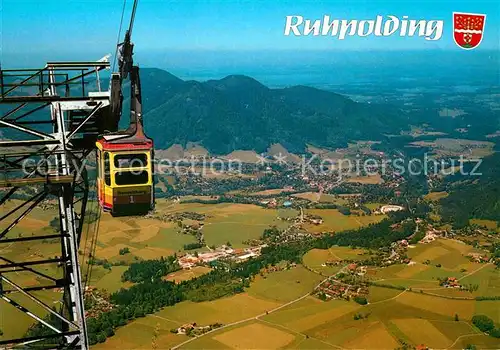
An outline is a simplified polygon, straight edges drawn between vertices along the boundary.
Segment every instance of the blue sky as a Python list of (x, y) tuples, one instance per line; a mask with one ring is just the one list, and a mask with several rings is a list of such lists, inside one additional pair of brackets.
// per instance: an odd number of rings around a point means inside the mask
[[(140, 0), (133, 35), (137, 54), (179, 50), (297, 50), (393, 50), (426, 49), (460, 50), (452, 40), (452, 12), (466, 12), (483, 13), (487, 15), (485, 34), (480, 47), (471, 51), (498, 50), (500, 41), (500, 1), (485, 1), (428, 0), (422, 1), (378, 1), (374, 0), (322, 1), (248, 1)], [(52, 55), (56, 52), (64, 58), (73, 53), (109, 53), (114, 52), (123, 0), (0, 0), (2, 8), (1, 39), (3, 57), (24, 56), (31, 54)], [(331, 37), (284, 37), (283, 32), (286, 15), (299, 15), (314, 19), (327, 15), (340, 19), (373, 19), (378, 15), (407, 15), (412, 19), (441, 19), (445, 21), (443, 37), (438, 41), (428, 41), (420, 37), (393, 37), (377, 38), (372, 36), (365, 38), (349, 37), (342, 41)], [(133, 0), (128, 0), (125, 21), (127, 25)]]

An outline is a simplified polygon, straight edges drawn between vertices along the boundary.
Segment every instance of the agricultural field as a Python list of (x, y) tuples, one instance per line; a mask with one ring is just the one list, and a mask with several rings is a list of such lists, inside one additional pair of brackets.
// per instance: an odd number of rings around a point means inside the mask
[(400, 290), (380, 287), (375, 286), (371, 286), (369, 288), (369, 292), (368, 297), (367, 299), (369, 303), (375, 303), (385, 301), (394, 298), (396, 298), (401, 292)]
[(196, 266), (188, 270), (182, 270), (171, 273), (166, 276), (165, 277), (166, 280), (175, 282), (177, 283), (194, 278), (195, 278), (211, 271), (211, 268), (203, 266)]
[(211, 216), (205, 221), (204, 234), (207, 245), (214, 245), (219, 246), (229, 241), (235, 248), (245, 247), (244, 242), (251, 239), (256, 239), (260, 237), (265, 229), (275, 225), (281, 228), (286, 228), (289, 224), (277, 219), (278, 210), (271, 210), (252, 205), (242, 204), (221, 204), (211, 207), (217, 207), (207, 213)]
[(303, 264), (312, 270), (327, 276), (334, 274), (340, 270), (342, 266), (329, 266), (325, 264), (328, 262), (332, 262), (344, 260), (362, 260), (367, 259), (371, 256), (368, 251), (364, 249), (354, 249), (347, 247), (331, 247), (328, 249), (312, 249), (303, 256)]
[[(327, 266), (326, 262), (369, 259), (371, 251), (346, 247), (332, 247), (328, 249), (313, 249), (303, 256), (303, 265), (278, 264), (275, 271), (264, 271), (254, 277), (249, 287), (243, 293), (211, 301), (198, 303), (187, 301), (164, 308), (158, 312), (135, 320), (116, 330), (116, 334), (101, 344), (96, 345), (94, 349), (142, 349), (155, 346), (159, 349), (173, 347), (187, 341), (180, 349), (233, 348), (278, 348), (323, 349), (397, 348), (403, 341), (414, 346), (423, 343), (432, 348), (461, 349), (470, 343), (482, 348), (490, 349), (498, 347), (494, 338), (484, 335), (471, 325), (470, 318), (477, 313), (487, 315), (500, 325), (499, 301), (476, 301), (475, 296), (500, 296), (500, 276), (492, 264), (473, 263), (465, 256), (478, 250), (457, 240), (440, 239), (428, 244), (418, 244), (408, 249), (407, 254), (414, 263), (410, 265), (400, 264), (382, 268), (369, 267), (365, 277), (382, 284), (412, 288), (405, 291), (370, 285), (367, 306), (344, 300), (323, 301), (308, 294), (324, 279), (340, 271), (343, 266)], [(113, 263), (123, 262), (122, 266), (93, 266), (90, 285), (112, 292), (133, 284), (121, 282), (121, 276), (129, 264), (139, 259), (151, 259), (184, 251), (184, 245), (196, 241), (193, 235), (180, 233), (177, 223), (142, 217), (115, 218), (103, 213), (95, 256)], [(206, 215), (203, 231), (207, 245), (220, 245), (229, 242), (235, 247), (245, 247), (245, 240), (260, 237), (264, 229), (272, 225), (284, 228), (290, 223), (276, 218), (297, 215), (297, 211), (292, 209), (271, 210), (245, 204), (220, 204), (178, 203), (170, 201), (160, 201), (156, 209), (162, 213), (196, 212)], [(306, 228), (314, 232), (355, 229), (383, 219), (385, 215), (346, 216), (333, 209), (312, 209), (305, 213), (322, 216), (324, 223)], [(0, 318), (0, 329), (9, 336), (22, 336), (32, 322), (30, 318), (0, 301), (2, 310)], [(28, 244), (1, 248), (6, 257), (22, 256), (29, 260), (55, 256), (58, 246), (52, 242), (46, 242), (34, 248)], [(37, 208), (33, 216), (8, 234), (15, 235), (54, 231), (48, 223), (55, 217), (55, 213)], [(196, 339), (184, 335), (172, 334), (170, 330), (192, 322), (203, 325), (220, 322), (225, 326)], [(190, 270), (177, 271), (166, 276), (167, 280), (179, 282), (207, 273), (210, 269), (206, 267), (196, 267)], [(478, 289), (472, 292), (440, 287), (437, 278), (456, 277), (462, 285), (477, 285)], [(43, 282), (19, 271), (11, 279), (37, 285)], [(38, 292), (49, 305), (56, 305), (62, 294), (50, 292)], [(57, 276), (57, 266), (47, 266), (44, 272)], [(129, 248), (130, 253), (120, 255), (122, 248)], [(376, 209), (381, 203), (372, 203), (367, 206)], [(492, 226), (491, 222), (477, 222), (483, 226)], [(355, 315), (362, 315), (362, 319), (355, 319)], [(193, 223), (186, 218), (183, 223)], [(86, 256), (82, 250), (80, 257)]]
[(139, 349), (150, 348), (155, 334), (157, 335), (156, 343), (160, 345), (160, 348), (168, 348), (188, 338), (187, 336), (183, 335), (172, 334), (169, 329), (180, 327), (181, 323), (163, 318), (159, 316), (149, 315), (147, 317), (136, 319), (127, 326), (117, 329), (115, 335), (102, 344), (98, 344), (92, 347), (94, 349)]
[(304, 255), (302, 260), (304, 265), (310, 269), (326, 276), (335, 274), (337, 272), (342, 268), (339, 266), (329, 266), (325, 263), (334, 259), (332, 255), (328, 250), (318, 249), (313, 249)]
[(346, 205), (348, 202), (345, 197), (337, 196), (335, 195), (316, 192), (305, 192), (301, 193), (293, 194), (292, 196), (297, 198), (306, 199), (312, 202), (326, 203), (330, 203), (340, 205)]
[(500, 232), (500, 227), (499, 222), (491, 220), (474, 219), (470, 219), (470, 224), (474, 224), (480, 226), (480, 227), (484, 227), (490, 230), (495, 230), (498, 232)]
[[(368, 270), (368, 277), (384, 283), (413, 287), (412, 292), (373, 286), (369, 287), (368, 304), (363, 306), (353, 301), (338, 300), (324, 301), (307, 295), (324, 277), (299, 265), (288, 270), (284, 264), (281, 271), (258, 274), (245, 293), (213, 301), (197, 303), (183, 302), (137, 320), (118, 330), (115, 336), (95, 348), (104, 349), (120, 346), (128, 348), (139, 348), (151, 340), (154, 333), (158, 334), (156, 342), (159, 348), (167, 348), (186, 342), (180, 349), (231, 348), (269, 348), (331, 349), (340, 347), (348, 349), (371, 348), (397, 348), (403, 341), (414, 346), (422, 343), (432, 348), (446, 348), (459, 349), (470, 343), (488, 349), (495, 348), (495, 339), (480, 332), (469, 321), (476, 314), (484, 314), (493, 318), (496, 322), (500, 321), (496, 314), (500, 302), (450, 299), (437, 295), (422, 294), (417, 289), (438, 288), (436, 277), (441, 276), (442, 269), (430, 265), (416, 264), (410, 266), (400, 265)], [(367, 258), (369, 251), (344, 247), (333, 247), (328, 250), (313, 249), (304, 256), (304, 264), (313, 271), (326, 260), (345, 259), (353, 260)], [(459, 245), (453, 240), (416, 246), (414, 256), (420, 259), (431, 257), (435, 259), (444, 257), (448, 254), (466, 253), (470, 248)], [(191, 322), (196, 322), (201, 325), (219, 322), (225, 326), (196, 339), (168, 333), (167, 330)], [(480, 269), (471, 269), (470, 274), (462, 273), (463, 280), (489, 280), (480, 291), (495, 288), (496, 272), (488, 264), (482, 264)], [(355, 315), (363, 315), (362, 319), (355, 320)], [(448, 267), (447, 272), (457, 270)]]
[(387, 204), (379, 203), (366, 203), (365, 206), (371, 210), (373, 211), (379, 209), (383, 206)]
[(248, 289), (249, 296), (250, 295), (260, 299), (269, 300), (280, 303), (284, 302), (288, 302), (309, 293), (323, 278), (323, 277), (310, 271), (299, 265), (297, 267), (268, 274), (264, 274), (264, 276), (256, 276), (255, 281)]
[[(255, 349), (261, 349), (265, 348), (274, 349), (284, 347), (295, 340), (295, 335), (288, 332), (269, 325), (258, 322), (254, 322), (222, 333), (214, 336), (213, 339), (230, 348)], [(248, 336), (251, 334), (259, 335), (257, 336)]]
[[(171, 334), (169, 330), (187, 323), (195, 322), (200, 325), (206, 325), (218, 322), (225, 325), (259, 316), (282, 305), (283, 301), (278, 301), (283, 291), (287, 289), (286, 285), (280, 288), (272, 287), (264, 279), (255, 281), (248, 292), (212, 301), (196, 303), (188, 301), (167, 307), (156, 313), (136, 320), (117, 330), (116, 335), (108, 339), (105, 343), (97, 345), (95, 349), (109, 349), (119, 347), (130, 349), (144, 348), (144, 344), (150, 344), (151, 340), (156, 328), (161, 328), (157, 340), (158, 348), (168, 348), (189, 338), (183, 335)], [(276, 274), (276, 284), (284, 278), (277, 273), (268, 274), (267, 280), (272, 280)], [(218, 341), (207, 337), (203, 340), (202, 347), (207, 346), (207, 342), (218, 345)], [(270, 297), (263, 299), (257, 294), (268, 291)], [(308, 270), (300, 269), (296, 277), (300, 278)]]
[(448, 193), (444, 191), (440, 191), (442, 192), (431, 192), (424, 196), (424, 200), (425, 199), (429, 201), (436, 202), (443, 198), (446, 198), (448, 195)]
[(304, 332), (341, 317), (349, 313), (359, 310), (361, 306), (355, 303), (352, 303), (341, 300), (332, 300), (329, 302), (325, 302), (313, 297), (308, 297), (273, 313), (262, 317), (263, 320), (271, 323), (280, 325), (296, 332)]
[[(97, 265), (93, 267), (92, 279), (91, 283), (99, 288), (104, 288), (111, 292), (127, 286), (121, 280), (121, 276), (127, 265), (139, 259), (154, 259), (184, 252), (184, 245), (196, 242), (196, 238), (189, 234), (181, 233), (177, 224), (173, 222), (164, 222), (157, 219), (141, 217), (115, 218), (107, 214), (102, 214), (95, 256), (99, 259), (106, 259), (112, 263), (121, 262), (126, 266), (112, 266), (110, 271)], [(277, 219), (277, 215), (284, 216), (283, 209), (271, 210), (252, 205), (240, 204), (218, 204), (178, 203), (170, 201), (164, 201), (157, 203), (157, 211), (164, 214), (190, 212), (194, 212), (206, 215), (205, 224), (203, 231), (207, 245), (219, 246), (230, 242), (235, 248), (244, 247), (247, 240), (260, 237), (264, 229), (274, 225), (284, 229), (289, 223)], [(167, 276), (168, 280), (182, 281), (205, 273), (210, 270), (201, 266), (189, 271), (180, 271)], [(128, 248), (130, 252), (124, 255), (119, 253), (122, 248)], [(193, 220), (185, 219), (183, 224), (191, 224)], [(199, 252), (209, 249), (200, 247)], [(296, 210), (291, 215), (296, 215)]]
[[(107, 214), (102, 214), (96, 252), (98, 259), (106, 259), (111, 262), (123, 261), (127, 263), (133, 262), (134, 257), (142, 259), (153, 259), (184, 251), (184, 245), (196, 242), (196, 238), (191, 235), (181, 233), (177, 224), (173, 222), (164, 222), (157, 219), (140, 217), (120, 218), (114, 218)], [(242, 242), (260, 237), (264, 229), (274, 225), (284, 229), (289, 224), (276, 218), (280, 214), (279, 210), (271, 210), (252, 205), (242, 204), (218, 204), (178, 203), (165, 201), (157, 204), (157, 212), (164, 214), (187, 212), (194, 212), (206, 215), (205, 224), (203, 231), (207, 246), (219, 246), (228, 242), (237, 248), (247, 246)], [(119, 255), (119, 250), (127, 247), (131, 253), (123, 256)], [(183, 224), (190, 224), (190, 220), (183, 220)]]
[(121, 279), (123, 272), (127, 270), (128, 266), (114, 266), (109, 270), (103, 268), (99, 266), (94, 266), (92, 272), (92, 280), (89, 284), (99, 289), (105, 290), (110, 293), (113, 293), (117, 291), (122, 288), (128, 288), (134, 284), (130, 282), (122, 282)]
[[(56, 241), (48, 239), (35, 246), (30, 241), (4, 244), (0, 245), (0, 254), (3, 258), (15, 261), (33, 261), (52, 258), (60, 254), (60, 244)], [(5, 238), (24, 237), (55, 234), (57, 230), (49, 224), (58, 214), (54, 208), (38, 206), (16, 226), (6, 234)], [(0, 328), (3, 332), (5, 337), (13, 338), (22, 337), (30, 325), (35, 323), (34, 319), (21, 312), (13, 306), (0, 298)], [(2, 275), (18, 285), (33, 287), (51, 284), (51, 280), (25, 271), (15, 270)], [(15, 302), (18, 302), (34, 311), (37, 315), (44, 317), (47, 313), (43, 308), (33, 302), (25, 296), (18, 293), (12, 293), (5, 295)], [(32, 293), (48, 305), (55, 306), (62, 300), (62, 294), (54, 291), (36, 291)], [(43, 265), (36, 270), (52, 278), (62, 278), (62, 270), (55, 262)], [(4, 206), (8, 211), (22, 203), (16, 200), (10, 200)], [(7, 289), (7, 283), (3, 281), (3, 287)]]
[(237, 150), (230, 153), (223, 157), (224, 158), (230, 160), (237, 160), (241, 161), (245, 163), (257, 163), (259, 160), (259, 155), (254, 151)]
[(381, 176), (381, 175), (377, 173), (377, 174), (362, 176), (354, 176), (347, 179), (348, 184), (349, 183), (370, 184), (382, 184), (384, 181)]
[[(415, 293), (403, 293), (398, 295), (362, 306), (352, 302), (334, 300), (327, 302), (321, 302), (316, 306), (308, 306), (314, 310), (313, 317), (306, 312), (291, 311), (294, 306), (282, 309), (271, 315), (263, 317), (265, 320), (270, 319), (277, 324), (296, 330), (312, 338), (317, 339), (334, 347), (351, 348), (395, 348), (400, 344), (400, 340), (404, 340), (416, 345), (423, 343), (430, 347), (439, 348), (450, 346), (460, 335), (475, 334), (481, 337), (481, 333), (476, 330), (467, 322), (453, 322), (453, 311), (461, 312), (466, 316), (471, 309), (469, 304), (448, 304), (440, 298), (431, 297), (433, 309), (424, 305), (430, 301), (426, 297)], [(369, 315), (359, 321), (353, 319), (355, 314)], [(482, 341), (491, 341), (486, 336), (482, 336)], [(430, 335), (424, 339), (422, 334), (418, 332)], [(407, 295), (412, 295), (407, 299), (403, 299)], [(331, 302), (334, 308), (329, 309)], [(372, 339), (378, 339), (375, 344)], [(420, 329), (414, 326), (421, 325)], [(437, 304), (441, 305), (436, 309)]]
[[(196, 242), (196, 238), (192, 235), (180, 233), (176, 223), (143, 217), (113, 217), (104, 212), (100, 219), (99, 233), (96, 244), (95, 258), (122, 266), (109, 266), (105, 268), (100, 265), (93, 265), (91, 278), (88, 284), (112, 293), (123, 287), (130, 287), (131, 283), (121, 281), (121, 276), (129, 264), (140, 259), (153, 259), (185, 251), (183, 245)], [(170, 201), (157, 201), (157, 211), (162, 213), (195, 212), (208, 215), (205, 222), (205, 238), (208, 245), (219, 245), (231, 242), (234, 247), (245, 247), (244, 240), (261, 237), (262, 231), (272, 225), (276, 225), (282, 228), (288, 227), (288, 223), (277, 219), (280, 210), (268, 210), (253, 205), (231, 204), (208, 205), (193, 203), (177, 203)], [(38, 206), (12, 230), (8, 234), (6, 238), (29, 235), (54, 234), (56, 229), (50, 226), (50, 222), (58, 216), (55, 207), (43, 208)], [(48, 240), (33, 247), (30, 242), (3, 245), (0, 249), (3, 257), (14, 260), (24, 259), (26, 261), (52, 258), (60, 253), (60, 244), (56, 241)], [(1, 313), (0, 328), (9, 338), (23, 335), (28, 327), (34, 323), (32, 319), (5, 302), (0, 300)], [(84, 276), (89, 267), (87, 263), (91, 244), (91, 237), (94, 232), (94, 223), (84, 228), (80, 253), (80, 259)], [(15, 282), (28, 286), (36, 286), (48, 283), (42, 278), (35, 278), (31, 273), (18, 272), (5, 274)], [(209, 269), (201, 267), (188, 271), (179, 271), (166, 278), (170, 280), (181, 281), (206, 273)], [(46, 264), (38, 270), (54, 277), (59, 276), (61, 270), (54, 264)], [(61, 293), (45, 292), (38, 292), (51, 305), (57, 304), (61, 298)], [(5, 209), (13, 208), (21, 202), (13, 200), (6, 203)], [(128, 247), (129, 253), (121, 255), (120, 250)], [(42, 309), (36, 308), (42, 317), (46, 314)], [(89, 202), (89, 208), (96, 208), (95, 202)], [(9, 321), (13, 318), (17, 319), (15, 325)], [(208, 249), (202, 248), (197, 251), (203, 251)]]
[(254, 192), (245, 193), (246, 195), (253, 196), (263, 196), (278, 195), (284, 192), (286, 192), (291, 191), (283, 188), (280, 188), (276, 189), (271, 189)]
[(346, 230), (357, 229), (364, 226), (382, 221), (387, 216), (383, 215), (367, 215), (363, 216), (349, 215), (344, 215), (336, 209), (309, 209), (305, 210), (306, 214), (322, 216), (323, 223), (319, 225), (309, 224), (303, 225), (308, 231), (316, 233), (327, 232), (337, 232)]
[(426, 147), (432, 148), (434, 153), (439, 157), (459, 157), (461, 154), (466, 159), (482, 158), (492, 154), (495, 143), (491, 142), (462, 139), (442, 138), (438, 138), (434, 141), (417, 141), (410, 143), (410, 145)]
[[(407, 254), (412, 261), (411, 265), (394, 265), (383, 268), (368, 268), (368, 274), (375, 282), (397, 286), (410, 287), (414, 290), (421, 290), (443, 296), (470, 298), (478, 296), (493, 296), (500, 295), (500, 279), (494, 265), (471, 262), (467, 257), (468, 253), (478, 252), (480, 251), (457, 240), (447, 239), (439, 239), (428, 244), (420, 244), (408, 249)], [(472, 292), (439, 286), (438, 278), (444, 278), (448, 277), (456, 277), (462, 286), (477, 285), (478, 289)]]
[[(0, 299), (0, 328), (6, 337), (13, 338), (18, 338), (23, 336), (29, 327), (35, 323), (33, 319), (27, 315), (21, 312), (11, 305)], [(15, 302), (21, 303), (23, 306), (28, 307), (37, 315), (44, 317), (48, 314), (42, 307), (36, 304), (25, 296), (15, 293), (17, 294), (9, 294), (8, 297)], [(62, 294), (54, 291), (39, 291), (32, 293), (48, 305), (57, 305), (58, 301), (62, 299)]]
[(211, 301), (198, 303), (187, 301), (166, 308), (153, 315), (163, 318), (182, 324), (193, 322), (202, 325), (218, 322), (227, 324), (262, 314), (279, 306), (281, 303), (274, 301), (257, 298), (249, 293), (244, 293)]

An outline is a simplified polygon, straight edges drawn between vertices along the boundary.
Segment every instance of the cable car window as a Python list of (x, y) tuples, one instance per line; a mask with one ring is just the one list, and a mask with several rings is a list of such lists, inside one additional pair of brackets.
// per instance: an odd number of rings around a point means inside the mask
[(104, 154), (104, 177), (105, 183), (107, 186), (111, 186), (110, 166), (109, 154), (110, 153), (106, 152)]
[(123, 168), (142, 167), (146, 167), (148, 164), (147, 155), (143, 153), (141, 154), (116, 154), (114, 157), (114, 166), (117, 168)]
[(146, 184), (148, 181), (149, 175), (148, 171), (144, 170), (145, 171), (131, 171), (119, 172), (115, 174), (115, 183), (118, 185), (135, 185)]

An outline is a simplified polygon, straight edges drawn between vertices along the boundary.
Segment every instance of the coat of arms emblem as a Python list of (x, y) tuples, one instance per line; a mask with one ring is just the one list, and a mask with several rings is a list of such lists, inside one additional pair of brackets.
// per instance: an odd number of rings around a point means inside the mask
[(479, 45), (483, 37), (486, 15), (482, 14), (462, 13), (456, 13), (456, 11), (453, 15), (453, 23), (454, 39), (456, 44), (460, 47), (464, 49), (473, 49)]

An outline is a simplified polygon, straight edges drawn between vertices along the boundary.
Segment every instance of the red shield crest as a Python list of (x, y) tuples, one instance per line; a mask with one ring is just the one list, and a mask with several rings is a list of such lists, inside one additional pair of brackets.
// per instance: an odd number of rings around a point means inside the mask
[(453, 23), (454, 39), (456, 44), (460, 47), (464, 49), (473, 49), (479, 45), (483, 37), (486, 15), (482, 14), (460, 13), (455, 12), (453, 15)]

